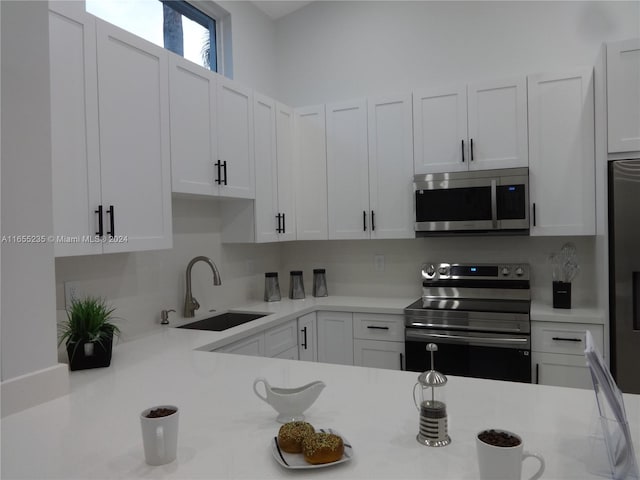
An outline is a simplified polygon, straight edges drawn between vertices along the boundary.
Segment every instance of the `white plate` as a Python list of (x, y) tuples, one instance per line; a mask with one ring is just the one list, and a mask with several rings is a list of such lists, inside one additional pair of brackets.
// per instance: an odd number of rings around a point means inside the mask
[(285, 468), (290, 469), (311, 469), (327, 467), (350, 461), (353, 456), (353, 450), (349, 441), (342, 435), (334, 429), (326, 428), (328, 429), (320, 429), (316, 432), (332, 433), (342, 437), (344, 445), (344, 453), (341, 459), (337, 461), (329, 463), (313, 465), (305, 461), (303, 453), (286, 453), (279, 448), (276, 435), (271, 442), (273, 456), (278, 463)]

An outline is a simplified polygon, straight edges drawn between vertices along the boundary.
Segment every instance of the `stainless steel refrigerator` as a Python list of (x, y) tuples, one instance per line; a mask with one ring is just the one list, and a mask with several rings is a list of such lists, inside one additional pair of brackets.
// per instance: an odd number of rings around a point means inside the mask
[(618, 385), (623, 392), (640, 394), (640, 159), (609, 161), (609, 256), (610, 290), (611, 368)]

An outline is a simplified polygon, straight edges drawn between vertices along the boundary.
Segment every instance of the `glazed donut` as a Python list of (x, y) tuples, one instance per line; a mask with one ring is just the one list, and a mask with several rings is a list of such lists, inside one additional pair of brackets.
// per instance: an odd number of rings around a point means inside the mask
[(337, 461), (342, 458), (344, 451), (344, 444), (342, 438), (337, 435), (329, 433), (315, 433), (304, 438), (302, 445), (302, 451), (304, 455), (304, 459), (311, 464), (323, 464)]
[(278, 435), (278, 445), (285, 453), (301, 453), (303, 439), (308, 436), (314, 434), (315, 430), (311, 424), (301, 421), (287, 423), (281, 426)]

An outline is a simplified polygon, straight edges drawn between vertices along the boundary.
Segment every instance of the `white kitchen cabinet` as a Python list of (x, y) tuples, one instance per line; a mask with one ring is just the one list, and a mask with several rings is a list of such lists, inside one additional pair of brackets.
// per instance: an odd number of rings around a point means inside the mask
[[(172, 232), (169, 133), (168, 60), (166, 51), (139, 38), (82, 12), (68, 10), (69, 5), (52, 3), (50, 12), (51, 32), (52, 129), (54, 230), (56, 235), (76, 238), (71, 244), (61, 239), (56, 246), (56, 255), (122, 252), (168, 248), (172, 247)], [(94, 240), (101, 234), (104, 241)]]
[(608, 153), (629, 152), (640, 152), (640, 38), (608, 43), (606, 47), (608, 138)]
[(595, 235), (595, 165), (594, 142), (594, 101), (592, 69), (588, 68), (556, 74), (532, 75), (528, 77), (529, 95), (529, 161), (531, 217), (531, 235)]
[(361, 313), (353, 313), (354, 364), (368, 367), (394, 369), (399, 370), (404, 369), (405, 340), (404, 329), (404, 316), (400, 315)]
[(128, 241), (120, 243), (104, 243), (104, 253), (172, 247), (172, 237), (170, 147), (168, 73), (168, 55), (167, 51), (110, 24), (97, 20), (98, 109), (99, 113), (102, 202), (106, 211), (105, 231), (116, 236), (126, 236)]
[(275, 357), (293, 348), (297, 351), (298, 343), (298, 325), (297, 320), (292, 320), (284, 324), (265, 331), (265, 356), (270, 357)]
[(222, 183), (220, 194), (229, 197), (250, 199), (255, 198), (254, 133), (252, 90), (248, 89), (225, 77), (217, 75), (217, 88), (218, 120), (217, 124), (218, 142), (218, 158), (221, 163)]
[(328, 239), (327, 192), (327, 172), (325, 110), (324, 105), (294, 109), (294, 126), (295, 136), (294, 159), (296, 238), (300, 240), (317, 240)]
[(205, 195), (218, 195), (220, 187), (219, 182), (217, 132), (217, 75), (177, 55), (170, 54), (170, 68), (169, 72), (170, 90), (170, 116), (172, 192)]
[(534, 383), (549, 385), (583, 388), (592, 388), (591, 376), (585, 362), (584, 351), (586, 344), (586, 332), (590, 330), (596, 346), (602, 353), (604, 349), (604, 336), (603, 325), (597, 324), (584, 324), (561, 322), (531, 321), (532, 376)]
[(523, 76), (510, 79), (482, 82), (444, 88), (432, 88), (416, 91), (413, 96), (414, 146), (414, 171), (418, 174), (519, 167), (528, 166), (527, 135), (527, 97), (526, 80)]
[(345, 312), (326, 312), (322, 311), (317, 313), (317, 339), (318, 361), (321, 362), (348, 365), (353, 365), (354, 360), (353, 351), (353, 314)]
[(392, 342), (368, 340), (354, 339), (354, 365), (375, 368), (380, 368), (396, 370), (404, 370), (404, 355), (405, 351), (403, 342)]
[(369, 185), (367, 131), (367, 104), (365, 99), (326, 105), (327, 169), (328, 215), (329, 239), (360, 239), (369, 238), (371, 223), (369, 208)]
[(255, 195), (253, 102), (251, 90), (174, 54), (169, 53), (170, 61), (169, 75), (171, 112), (170, 131), (171, 138), (172, 190), (178, 193), (253, 199)]
[(317, 341), (317, 325), (316, 312), (312, 312), (298, 318), (298, 342), (299, 360), (318, 362)]
[(252, 356), (265, 356), (265, 335), (263, 331), (262, 333), (254, 335), (216, 350), (218, 352), (225, 353), (229, 353)]
[[(53, 232), (56, 236), (67, 236), (80, 238), (84, 235), (94, 235), (99, 230), (95, 211), (101, 203), (99, 135), (98, 122), (95, 18), (82, 10), (68, 8), (67, 2), (51, 2), (49, 11), (51, 106), (51, 144), (52, 148)], [(98, 242), (55, 242), (54, 247), (55, 256), (84, 255), (102, 253), (102, 244)]]
[(272, 356), (272, 358), (277, 358), (289, 360), (299, 360), (298, 351), (298, 347), (294, 346), (278, 354)]
[(254, 92), (254, 140), (256, 179), (255, 226), (255, 239), (257, 243), (295, 240), (295, 233), (293, 163), (293, 112), (290, 108), (267, 97)]
[(371, 239), (408, 238), (415, 238), (413, 203), (413, 147), (412, 124), (412, 100), (410, 94), (368, 99), (368, 154), (370, 227), (369, 231)]

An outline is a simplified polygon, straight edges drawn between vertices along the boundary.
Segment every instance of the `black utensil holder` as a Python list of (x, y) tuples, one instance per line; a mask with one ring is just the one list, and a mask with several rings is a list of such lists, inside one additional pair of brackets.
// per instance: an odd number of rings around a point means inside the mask
[(553, 308), (570, 309), (571, 307), (571, 283), (569, 282), (553, 281)]

